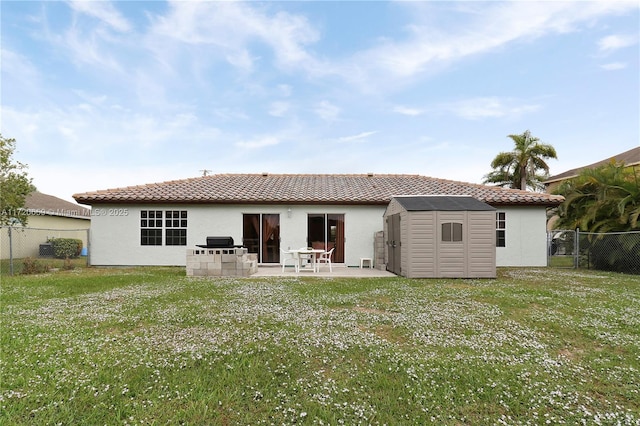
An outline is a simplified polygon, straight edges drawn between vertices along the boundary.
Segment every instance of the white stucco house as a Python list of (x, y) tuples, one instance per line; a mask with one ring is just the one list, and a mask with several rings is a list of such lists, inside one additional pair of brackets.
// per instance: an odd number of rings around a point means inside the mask
[(356, 267), (362, 257), (374, 258), (374, 234), (384, 229), (383, 215), (392, 198), (401, 195), (468, 195), (496, 208), (496, 266), (546, 266), (546, 209), (560, 204), (564, 199), (559, 196), (433, 178), (417, 175), (350, 174), (222, 174), (77, 194), (73, 196), (78, 203), (92, 205), (90, 253), (92, 265), (185, 265), (185, 250), (206, 242), (207, 236), (232, 236), (235, 244), (247, 246), (250, 253), (257, 253), (259, 264), (274, 264), (280, 261), (281, 250), (304, 247), (335, 248), (333, 262)]

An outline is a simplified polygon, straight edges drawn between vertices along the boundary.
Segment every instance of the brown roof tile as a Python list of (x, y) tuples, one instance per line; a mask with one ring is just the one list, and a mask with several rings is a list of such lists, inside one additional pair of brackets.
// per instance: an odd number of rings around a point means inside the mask
[(208, 176), (77, 194), (73, 196), (77, 202), (85, 204), (114, 203), (199, 203), (222, 204), (251, 203), (278, 204), (371, 204), (386, 205), (395, 195), (468, 195), (492, 205), (556, 205), (564, 201), (561, 196), (502, 188), (427, 177), (418, 175), (348, 174), (219, 174)]
[(29, 212), (41, 215), (60, 216), (86, 219), (90, 219), (91, 215), (90, 209), (47, 194), (36, 191), (34, 191), (27, 196), (25, 200), (25, 207)]

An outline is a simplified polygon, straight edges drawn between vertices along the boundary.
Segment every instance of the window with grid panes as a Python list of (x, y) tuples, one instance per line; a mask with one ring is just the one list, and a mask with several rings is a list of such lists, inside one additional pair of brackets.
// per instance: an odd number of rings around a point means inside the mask
[(506, 212), (496, 212), (496, 247), (506, 247)]
[(141, 245), (146, 246), (153, 246), (162, 245), (163, 217), (163, 212), (158, 210), (142, 210), (140, 216), (141, 241)]
[(187, 211), (169, 210), (171, 211), (165, 211), (165, 245), (172, 245), (185, 246), (187, 243)]

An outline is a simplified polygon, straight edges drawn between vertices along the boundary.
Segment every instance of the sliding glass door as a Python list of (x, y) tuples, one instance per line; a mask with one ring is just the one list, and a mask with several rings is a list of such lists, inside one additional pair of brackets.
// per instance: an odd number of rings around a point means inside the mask
[(280, 219), (279, 214), (243, 214), (243, 245), (248, 248), (249, 253), (258, 253), (258, 263), (280, 263)]
[(332, 260), (335, 263), (344, 263), (344, 214), (308, 214), (308, 246), (318, 249), (330, 250), (335, 247)]

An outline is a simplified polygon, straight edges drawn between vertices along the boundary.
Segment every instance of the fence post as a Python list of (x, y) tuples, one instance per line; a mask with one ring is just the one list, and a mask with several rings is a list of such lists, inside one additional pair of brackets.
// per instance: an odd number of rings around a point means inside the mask
[(12, 245), (12, 228), (10, 224), (8, 228), (9, 246), (9, 257), (10, 271), (10, 275), (13, 276), (14, 274), (13, 256)]
[(87, 250), (87, 267), (91, 266), (91, 249), (90, 236), (91, 238), (90, 232), (90, 228), (87, 228), (86, 232)]
[(574, 265), (574, 269), (578, 269), (579, 267), (579, 263), (580, 243), (580, 238), (579, 240), (580, 232), (578, 227), (577, 229), (576, 227), (574, 239), (575, 237), (575, 242), (574, 247), (575, 245)]
[(550, 267), (551, 265), (551, 231), (547, 230), (546, 235), (546, 249), (547, 251), (546, 253), (547, 265), (545, 266)]

